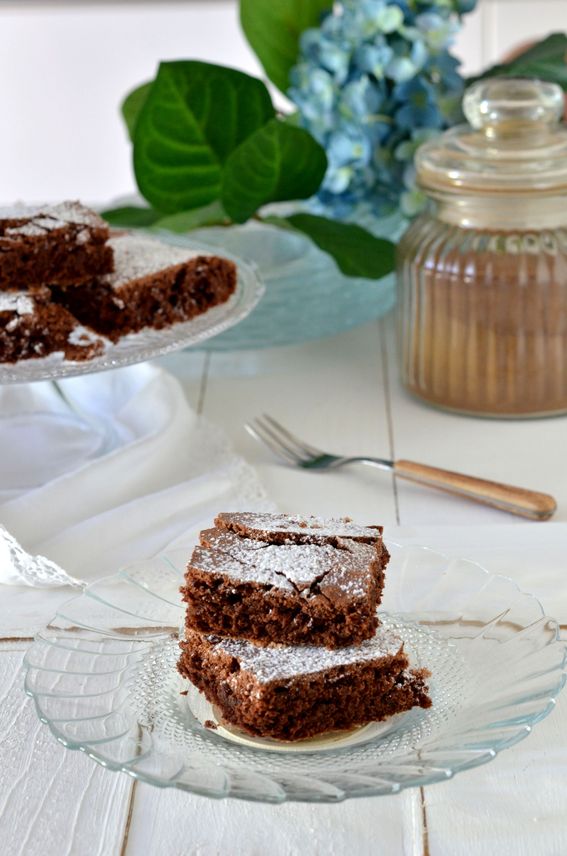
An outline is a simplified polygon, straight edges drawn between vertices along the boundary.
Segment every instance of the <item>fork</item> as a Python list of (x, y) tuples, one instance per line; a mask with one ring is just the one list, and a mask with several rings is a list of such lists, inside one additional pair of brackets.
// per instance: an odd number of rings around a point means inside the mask
[(344, 457), (332, 454), (305, 442), (293, 434), (269, 415), (263, 414), (244, 425), (250, 435), (270, 449), (273, 453), (287, 464), (309, 470), (333, 470), (349, 464), (364, 464), (394, 473), (398, 477), (430, 487), (448, 492), (523, 517), (540, 521), (549, 519), (556, 510), (556, 500), (550, 495), (442, 469), (407, 460), (390, 460), (366, 456), (356, 456)]

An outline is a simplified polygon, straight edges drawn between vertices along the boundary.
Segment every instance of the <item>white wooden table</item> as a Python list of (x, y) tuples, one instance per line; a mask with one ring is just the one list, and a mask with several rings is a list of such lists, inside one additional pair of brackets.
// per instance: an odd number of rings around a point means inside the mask
[[(211, 800), (172, 790), (159, 790), (103, 769), (81, 754), (63, 749), (40, 724), (22, 690), (21, 658), (36, 628), (32, 615), (24, 628), (15, 615), (13, 625), (22, 627), (14, 639), (0, 626), (0, 816), (0, 854), (53, 856), (119, 856), (186, 856), (344, 855), (481, 856), (497, 853), (564, 856), (567, 852), (567, 690), (553, 715), (538, 726), (529, 740), (505, 752), (489, 765), (461, 774), (453, 781), (384, 798), (355, 800), (337, 805), (268, 805)], [(269, 493), (284, 511), (327, 515), (348, 514), (363, 521), (378, 520), (387, 525), (459, 524), (469, 526), (515, 522), (497, 512), (395, 480), (383, 473), (361, 470), (321, 475), (282, 468), (242, 430), (243, 421), (262, 411), (272, 414), (301, 435), (334, 451), (404, 457), (552, 492), (559, 502), (558, 520), (567, 521), (567, 460), (564, 454), (567, 418), (509, 423), (450, 416), (426, 408), (405, 396), (397, 379), (391, 317), (325, 341), (269, 351), (221, 355), (179, 354), (162, 362), (180, 378), (192, 405), (226, 430), (238, 451), (254, 464)], [(549, 767), (546, 789), (533, 793), (529, 771)], [(69, 597), (68, 591), (49, 595), (54, 604)], [(20, 601), (25, 612), (25, 590)]]

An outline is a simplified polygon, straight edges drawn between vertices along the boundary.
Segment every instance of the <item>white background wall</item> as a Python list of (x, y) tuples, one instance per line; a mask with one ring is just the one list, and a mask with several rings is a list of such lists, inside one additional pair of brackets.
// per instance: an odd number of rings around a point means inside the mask
[[(234, 66), (259, 75), (261, 70), (238, 28), (236, 0), (181, 0), (162, 2), (155, 0), (85, 1), (19, 0), (11, 2), (0, 1), (0, 115), (3, 121), (0, 136), (0, 202), (37, 201), (76, 198), (103, 205), (118, 196), (131, 193), (135, 188), (130, 166), (130, 150), (118, 111), (121, 98), (137, 84), (152, 76), (159, 59), (199, 58)], [(455, 47), (469, 73), (495, 61), (514, 44), (558, 30), (567, 30), (567, 0), (480, 0), (480, 7), (469, 17)]]

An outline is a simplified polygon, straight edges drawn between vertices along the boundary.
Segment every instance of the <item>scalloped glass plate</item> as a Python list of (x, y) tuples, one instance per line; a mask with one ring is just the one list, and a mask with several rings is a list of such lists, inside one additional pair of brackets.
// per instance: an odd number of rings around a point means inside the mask
[(187, 550), (134, 565), (93, 584), (63, 606), (49, 626), (40, 633), (26, 655), (26, 690), (34, 699), (38, 715), (66, 747), (80, 749), (100, 764), (161, 787), (174, 787), (217, 798), (232, 797), (276, 803), (287, 801), (335, 802), (352, 797), (392, 794), (408, 787), (434, 783), (493, 759), (497, 753), (527, 736), (534, 725), (551, 711), (565, 679), (565, 645), (559, 640), (557, 623), (545, 616), (539, 602), (505, 577), (492, 575), (468, 560), (451, 560), (427, 548), (390, 545), (392, 556), (381, 614), (384, 623), (399, 629), (413, 664), (430, 668), (433, 706), (429, 710), (416, 709), (380, 723), (295, 744), (258, 740), (224, 725), (201, 695), (176, 673), (177, 634), (184, 615), (179, 592)]
[[(239, 323), (256, 307), (265, 290), (254, 265), (223, 249), (222, 255), (233, 260), (237, 264), (238, 277), (236, 291), (227, 302), (211, 309), (190, 321), (178, 323), (162, 330), (146, 328), (139, 332), (125, 336), (115, 344), (108, 342), (102, 355), (86, 361), (67, 361), (61, 352), (54, 353), (42, 358), (22, 360), (15, 364), (0, 364), (0, 383), (21, 383), (75, 376), (108, 370), (152, 359), (186, 347), (199, 344)], [(208, 254), (220, 253), (218, 247), (208, 247), (184, 237), (168, 234), (160, 234), (160, 238), (170, 243)]]

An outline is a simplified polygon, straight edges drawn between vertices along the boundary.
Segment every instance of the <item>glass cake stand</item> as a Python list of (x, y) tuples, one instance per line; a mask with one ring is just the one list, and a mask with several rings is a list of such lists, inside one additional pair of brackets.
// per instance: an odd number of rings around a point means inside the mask
[(539, 602), (505, 577), (491, 574), (470, 561), (450, 559), (425, 547), (407, 547), (388, 543), (392, 556), (381, 616), (383, 623), (402, 634), (411, 663), (431, 670), (430, 688), (433, 706), (426, 710), (417, 708), (383, 722), (296, 743), (257, 739), (224, 724), (203, 697), (176, 672), (178, 629), (183, 623), (184, 612), (179, 593), (187, 550), (134, 565), (93, 584), (63, 606), (27, 652), (25, 690), (34, 698), (37, 714), (64, 746), (81, 750), (103, 766), (160, 787), (173, 787), (216, 798), (229, 797), (275, 803), (288, 801), (337, 802), (348, 798), (394, 794), (405, 788), (432, 784), (494, 759), (497, 753), (528, 736), (533, 727), (550, 712), (565, 681), (566, 647), (559, 639), (557, 623), (545, 615)]
[(109, 342), (101, 355), (85, 361), (69, 361), (60, 353), (51, 354), (43, 358), (23, 360), (15, 364), (0, 363), (0, 384), (15, 384), (63, 378), (103, 371), (153, 359), (183, 348), (199, 344), (239, 323), (255, 308), (264, 293), (264, 287), (254, 265), (218, 247), (207, 246), (180, 235), (160, 233), (160, 240), (204, 254), (220, 254), (234, 261), (237, 267), (237, 286), (235, 294), (225, 303), (211, 309), (191, 321), (179, 323), (162, 330), (145, 329), (137, 333), (127, 335), (115, 344)]
[[(90, 360), (77, 362), (66, 360), (61, 352), (43, 358), (23, 360), (15, 364), (0, 364), (0, 385), (18, 385), (46, 381), (51, 389), (40, 390), (39, 401), (50, 401), (48, 410), (37, 404), (36, 390), (14, 389), (10, 394), (4, 389), (0, 420), (0, 501), (38, 486), (116, 447), (117, 441), (110, 427), (88, 417), (74, 409), (58, 380), (106, 371), (150, 360), (190, 346), (200, 344), (239, 323), (255, 308), (265, 291), (254, 265), (222, 250), (222, 255), (233, 260), (237, 267), (237, 289), (229, 300), (190, 321), (176, 324), (164, 330), (144, 329), (138, 333), (127, 335), (115, 344), (109, 342), (102, 354)], [(182, 247), (205, 254), (218, 254), (221, 250), (170, 233), (160, 235), (161, 239)], [(26, 434), (33, 435), (33, 443), (24, 443)]]

